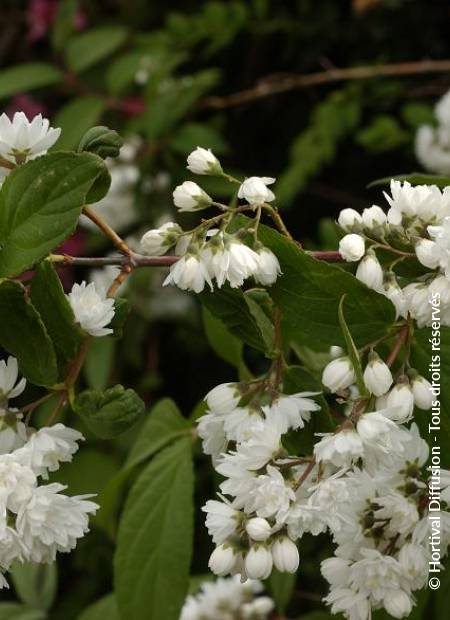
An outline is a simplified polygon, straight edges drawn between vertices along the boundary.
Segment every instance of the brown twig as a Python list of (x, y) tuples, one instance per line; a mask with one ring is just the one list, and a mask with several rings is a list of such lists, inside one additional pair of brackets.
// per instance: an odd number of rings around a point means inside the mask
[(240, 105), (270, 96), (305, 87), (342, 81), (370, 79), (376, 77), (403, 76), (429, 73), (450, 72), (450, 60), (427, 60), (397, 63), (376, 66), (372, 65), (346, 68), (334, 68), (319, 72), (303, 75), (282, 76), (278, 79), (266, 80), (261, 81), (251, 88), (223, 97), (209, 97), (203, 102), (203, 107), (213, 109), (222, 109)]
[(409, 334), (409, 326), (407, 323), (399, 332), (393, 348), (390, 353), (386, 360), (386, 364), (391, 367), (395, 361), (399, 353)]
[(316, 459), (314, 458), (313, 457), (311, 461), (301, 476), (298, 480), (293, 487), (295, 491), (298, 490), (303, 483), (308, 477), (310, 475), (316, 464)]
[(98, 226), (99, 229), (103, 231), (106, 236), (111, 239), (115, 246), (122, 252), (127, 255), (131, 255), (132, 251), (126, 243), (104, 220), (93, 210), (88, 206), (83, 207), (83, 213), (94, 223)]

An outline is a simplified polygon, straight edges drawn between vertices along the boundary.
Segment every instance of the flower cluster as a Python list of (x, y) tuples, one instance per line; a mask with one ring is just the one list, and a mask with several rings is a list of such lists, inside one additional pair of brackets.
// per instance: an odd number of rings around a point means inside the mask
[(113, 329), (107, 327), (111, 322), (115, 314), (114, 305), (114, 299), (106, 297), (106, 291), (97, 291), (94, 281), (88, 284), (84, 281), (80, 284), (74, 283), (71, 291), (67, 296), (75, 317), (76, 322), (80, 325), (82, 329), (92, 336), (99, 337), (108, 335), (113, 333)]
[[(450, 187), (441, 190), (434, 185), (421, 185), (413, 186), (409, 183), (391, 180), (391, 195), (384, 193), (390, 208), (386, 213), (377, 205), (367, 208), (360, 214), (352, 209), (345, 209), (339, 214), (338, 224), (347, 233), (341, 240), (339, 250), (345, 261), (358, 262), (356, 277), (368, 286), (389, 298), (394, 305), (398, 316), (405, 317), (409, 314), (416, 320), (419, 327), (430, 326), (433, 320), (433, 305), (439, 306), (441, 323), (446, 326), (450, 325)], [(397, 274), (396, 270), (403, 261), (415, 261), (417, 275), (413, 281)], [(390, 257), (380, 263), (378, 251)]]
[(415, 141), (415, 147), (416, 157), (426, 170), (439, 174), (446, 175), (450, 175), (450, 92), (448, 92), (436, 103), (435, 110), (436, 126), (427, 125), (423, 125), (417, 130)]
[(266, 596), (262, 596), (264, 586), (258, 581), (254, 580), (243, 583), (236, 577), (224, 579), (220, 578), (213, 582), (204, 582), (197, 594), (188, 596), (181, 612), (180, 620), (267, 620), (274, 608), (274, 603), (272, 599)]
[(16, 397), (25, 386), (23, 380), (17, 383), (17, 361), (10, 357), (8, 363), (0, 365), (0, 390), (3, 398), (2, 403), (0, 434), (0, 588), (8, 585), (4, 575), (14, 561), (50, 562), (55, 560), (57, 552), (70, 552), (76, 545), (76, 541), (88, 531), (88, 515), (95, 512), (98, 507), (86, 496), (69, 496), (63, 493), (66, 487), (58, 483), (42, 484), (40, 479), (47, 480), (49, 472), (57, 471), (61, 462), (71, 462), (73, 454), (78, 450), (78, 442), (83, 439), (81, 433), (62, 424), (58, 424), (35, 431), (25, 427), (18, 413), (13, 409), (9, 409), (5, 399)]
[[(251, 177), (239, 184), (238, 197), (246, 201), (245, 205), (230, 207), (215, 202), (199, 185), (192, 181), (186, 181), (175, 189), (173, 193), (174, 203), (180, 212), (192, 212), (215, 206), (221, 211), (220, 215), (204, 221), (192, 231), (184, 232), (178, 224), (169, 222), (157, 229), (153, 229), (145, 233), (141, 241), (142, 252), (151, 255), (160, 256), (173, 249), (180, 258), (171, 268), (164, 284), (174, 284), (184, 290), (191, 290), (197, 293), (201, 292), (207, 284), (212, 291), (215, 283), (219, 289), (227, 282), (233, 288), (242, 286), (245, 280), (251, 277), (258, 283), (267, 286), (273, 284), (281, 272), (278, 260), (274, 254), (257, 240), (257, 229), (262, 208), (276, 197), (268, 187), (275, 179), (264, 177)], [(224, 175), (221, 164), (210, 150), (199, 147), (188, 156), (188, 169), (197, 175)], [(236, 232), (228, 231), (235, 215), (243, 211), (257, 214), (256, 220), (250, 220)], [(219, 224), (220, 228), (213, 228), (213, 224)]]

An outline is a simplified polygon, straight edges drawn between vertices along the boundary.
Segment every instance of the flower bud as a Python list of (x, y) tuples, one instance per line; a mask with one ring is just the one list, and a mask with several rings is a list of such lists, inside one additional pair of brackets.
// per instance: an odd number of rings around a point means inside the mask
[(362, 220), (363, 224), (366, 228), (371, 229), (378, 227), (384, 226), (387, 221), (387, 217), (383, 210), (377, 205), (373, 205), (372, 207), (364, 209), (362, 215)]
[(210, 149), (206, 149), (198, 146), (193, 152), (191, 152), (187, 159), (187, 167), (192, 173), (203, 175), (220, 175), (222, 172), (222, 168), (219, 161), (211, 151)]
[(396, 319), (400, 316), (405, 317), (408, 311), (407, 306), (407, 301), (405, 296), (402, 290), (398, 284), (394, 274), (389, 273), (391, 274), (387, 274), (386, 280), (383, 287), (383, 293), (391, 302), (394, 306), (396, 310)]
[(141, 240), (141, 248), (143, 253), (152, 256), (160, 256), (166, 253), (178, 240), (182, 231), (181, 227), (177, 224), (173, 222), (167, 222), (159, 228), (150, 230), (144, 234)]
[(362, 218), (360, 214), (355, 210), (350, 208), (346, 208), (341, 211), (338, 218), (338, 224), (343, 230), (347, 231), (356, 230), (360, 229), (362, 222)]
[(356, 377), (352, 363), (348, 357), (340, 357), (330, 362), (323, 371), (322, 378), (322, 383), (333, 393), (346, 388), (356, 381)]
[(365, 252), (365, 242), (363, 237), (359, 235), (355, 234), (348, 234), (341, 239), (339, 246), (339, 251), (344, 260), (348, 262), (352, 262), (359, 261), (363, 256)]
[(424, 238), (418, 241), (415, 246), (415, 252), (418, 259), (421, 264), (431, 269), (434, 269), (438, 267), (440, 262), (439, 255), (436, 249), (436, 242)]
[(341, 347), (336, 345), (332, 345), (329, 350), (329, 354), (332, 359), (335, 359), (339, 357), (343, 357), (344, 351)]
[(278, 538), (274, 543), (271, 548), (274, 564), (277, 569), (282, 572), (295, 573), (298, 568), (299, 562), (299, 555), (297, 547), (291, 539), (287, 537)]
[(411, 598), (403, 591), (397, 588), (393, 589), (389, 589), (383, 600), (384, 607), (389, 614), (395, 618), (404, 618), (410, 615), (412, 608)]
[(260, 205), (264, 203), (273, 201), (276, 197), (273, 193), (267, 186), (275, 182), (275, 178), (265, 177), (249, 177), (241, 185), (238, 192), (238, 197), (245, 200), (252, 205)]
[(281, 273), (279, 261), (273, 252), (267, 248), (263, 247), (257, 251), (258, 261), (258, 265), (257, 269), (253, 274), (253, 276), (256, 281), (264, 286), (269, 286), (273, 284)]
[(403, 423), (408, 421), (412, 417), (414, 406), (414, 399), (412, 389), (408, 382), (401, 382), (394, 386), (387, 396), (387, 408), (396, 410), (390, 417), (398, 422)]
[(417, 374), (412, 380), (411, 384), (414, 401), (415, 405), (420, 409), (425, 410), (429, 410), (432, 406), (433, 398), (432, 387), (429, 381), (423, 377)]
[(256, 517), (249, 520), (246, 525), (246, 530), (251, 539), (255, 541), (265, 541), (271, 534), (271, 527), (267, 520), (263, 518)]
[(224, 576), (230, 573), (233, 569), (237, 560), (237, 555), (232, 547), (226, 544), (222, 544), (213, 551), (209, 559), (208, 565), (213, 573), (219, 576)]
[(381, 396), (387, 392), (392, 384), (393, 378), (389, 368), (374, 351), (369, 354), (369, 361), (364, 372), (364, 382), (370, 393), (378, 397)]
[(173, 195), (174, 203), (180, 212), (190, 212), (204, 209), (209, 207), (212, 203), (211, 197), (200, 187), (195, 183), (191, 181), (186, 181), (175, 188)]
[(103, 159), (107, 157), (118, 157), (123, 143), (122, 139), (117, 132), (104, 126), (96, 126), (89, 129), (83, 136), (80, 141), (78, 148), (78, 152), (91, 152), (97, 155)]
[(247, 553), (245, 560), (245, 570), (249, 578), (254, 579), (266, 579), (271, 573), (273, 565), (272, 553), (263, 545), (253, 545)]
[(236, 383), (227, 383), (225, 384), (221, 384), (212, 389), (206, 396), (205, 400), (211, 412), (220, 415), (229, 413), (234, 410), (237, 406), (241, 397), (241, 394)]
[(355, 277), (365, 284), (370, 288), (377, 291), (381, 290), (383, 283), (383, 270), (376, 256), (372, 253), (368, 253), (361, 261), (358, 266)]

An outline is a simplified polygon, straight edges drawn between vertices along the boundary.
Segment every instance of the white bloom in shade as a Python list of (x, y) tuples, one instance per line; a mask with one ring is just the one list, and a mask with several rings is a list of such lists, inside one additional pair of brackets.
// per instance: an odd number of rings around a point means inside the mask
[(226, 244), (229, 260), (227, 271), (227, 278), (232, 288), (241, 287), (245, 279), (258, 272), (260, 260), (258, 254), (246, 245), (234, 239), (233, 239)]
[(23, 465), (30, 467), (35, 474), (47, 478), (47, 473), (58, 470), (60, 462), (71, 462), (73, 455), (79, 450), (78, 442), (84, 439), (82, 434), (78, 431), (59, 423), (52, 426), (42, 428), (30, 436), (29, 440), (25, 445), (14, 452), (14, 456), (15, 460)]
[(428, 226), (428, 232), (430, 236), (434, 241), (435, 244), (433, 252), (437, 259), (439, 264), (444, 271), (446, 276), (450, 277), (450, 217), (446, 217), (442, 220), (441, 225), (435, 226)]
[(351, 208), (346, 208), (341, 211), (338, 218), (338, 224), (344, 231), (349, 231), (360, 228), (362, 224), (362, 218), (360, 214), (355, 210)]
[(391, 207), (387, 215), (389, 223), (395, 225), (401, 225), (404, 217), (408, 219), (418, 218), (424, 222), (431, 222), (443, 217), (448, 209), (448, 195), (446, 191), (442, 192), (436, 185), (419, 185), (413, 186), (407, 181), (402, 182), (400, 181), (391, 180), (391, 196), (384, 192), (385, 197)]
[(355, 262), (360, 260), (364, 256), (365, 250), (365, 242), (363, 237), (357, 234), (352, 234), (347, 235), (342, 238), (339, 244), (339, 251), (344, 260), (348, 262)]
[(446, 127), (442, 126), (435, 128), (427, 125), (423, 125), (417, 131), (415, 141), (415, 153), (417, 158), (425, 169), (438, 174), (446, 175), (450, 174), (450, 153), (449, 149), (450, 143), (450, 130)]
[(408, 306), (406, 297), (404, 293), (398, 284), (394, 274), (388, 274), (381, 292), (383, 294), (389, 299), (394, 306), (396, 311), (396, 319), (400, 316), (405, 317), (408, 311)]
[(344, 587), (348, 582), (350, 561), (346, 559), (338, 557), (330, 557), (321, 562), (320, 568), (322, 576), (333, 586)]
[[(28, 501), (33, 493), (37, 483), (35, 475), (31, 469), (15, 461), (14, 456), (8, 454), (0, 457), (0, 507), (3, 514), (2, 519), (4, 519), (7, 510), (16, 514), (22, 505)], [(6, 524), (4, 522), (0, 530), (0, 540), (1, 538), (1, 531)]]
[(385, 410), (366, 413), (360, 417), (357, 423), (357, 431), (365, 446), (379, 450), (385, 453), (403, 451), (401, 431), (396, 423), (384, 415), (389, 413), (389, 409)]
[(295, 573), (297, 571), (299, 564), (299, 554), (298, 549), (295, 543), (287, 537), (284, 537), (276, 539), (271, 548), (273, 560), (275, 567), (281, 572)]
[(0, 115), (0, 156), (14, 163), (23, 163), (46, 153), (49, 148), (57, 141), (62, 130), (51, 128), (48, 120), (42, 118), (41, 114), (35, 116), (31, 122), (27, 118), (23, 112), (15, 112), (12, 122), (6, 114)]
[(364, 452), (363, 443), (358, 433), (350, 429), (348, 430), (343, 430), (335, 434), (325, 435), (314, 447), (314, 454), (317, 460), (331, 463), (338, 467), (348, 466), (352, 461), (363, 456)]
[(242, 516), (240, 512), (227, 504), (216, 500), (209, 500), (201, 510), (206, 513), (206, 526), (211, 537), (214, 543), (218, 545), (223, 543), (227, 540), (234, 534)]
[(392, 374), (389, 368), (374, 351), (369, 354), (369, 360), (364, 372), (364, 382), (370, 393), (378, 397), (381, 396), (387, 392), (392, 384), (393, 380)]
[(295, 501), (295, 494), (293, 490), (286, 482), (278, 468), (268, 465), (267, 468), (267, 474), (260, 475), (255, 479), (253, 487), (249, 493), (249, 496), (245, 505), (245, 512), (250, 513), (255, 512), (259, 517), (268, 518), (274, 517), (278, 523), (283, 522), (288, 514), (291, 502)]
[(423, 587), (426, 582), (428, 574), (428, 565), (426, 553), (422, 546), (412, 543), (404, 543), (401, 547), (398, 557), (398, 559), (408, 579), (411, 583), (413, 589), (418, 589)]
[(337, 587), (332, 589), (328, 595), (323, 600), (331, 606), (331, 613), (334, 614), (342, 613), (350, 620), (369, 620), (371, 616), (371, 606), (368, 598), (366, 595), (348, 587)]
[(387, 217), (384, 211), (377, 205), (373, 205), (372, 207), (364, 209), (362, 213), (362, 220), (363, 224), (366, 228), (371, 229), (385, 225), (387, 221)]
[(440, 257), (437, 246), (435, 242), (429, 239), (423, 238), (418, 241), (415, 246), (415, 252), (418, 259), (421, 264), (431, 269), (434, 269), (438, 267), (440, 263)]
[(395, 618), (405, 618), (410, 615), (412, 608), (412, 601), (410, 596), (405, 591), (398, 589), (390, 589), (384, 597), (383, 602), (385, 608), (388, 613)]
[(262, 407), (267, 416), (278, 418), (278, 423), (283, 434), (292, 429), (304, 428), (306, 422), (310, 420), (311, 416), (311, 412), (320, 410), (320, 406), (313, 400), (308, 397), (318, 395), (318, 392), (303, 392), (289, 395), (281, 394), (277, 396), (270, 406)]
[(182, 230), (180, 226), (173, 222), (167, 222), (158, 228), (149, 230), (142, 236), (140, 244), (143, 253), (152, 256), (160, 256), (166, 253), (169, 249), (175, 245), (180, 237)]
[(22, 420), (22, 414), (13, 411), (0, 409), (0, 454), (6, 454), (23, 446), (26, 442), (28, 438), (27, 429)]
[(205, 397), (205, 400), (211, 412), (218, 415), (228, 414), (236, 408), (241, 398), (241, 393), (236, 383), (225, 383), (217, 386), (210, 390)]
[(182, 212), (190, 212), (204, 209), (209, 207), (212, 203), (212, 199), (201, 187), (194, 182), (190, 181), (186, 181), (174, 189), (173, 196), (175, 206)]
[(271, 534), (272, 529), (270, 525), (266, 519), (259, 517), (255, 517), (247, 521), (245, 528), (248, 534), (252, 540), (260, 542), (267, 540)]
[(263, 422), (255, 423), (252, 437), (247, 441), (242, 442), (239, 446), (238, 452), (229, 456), (230, 459), (235, 458), (236, 463), (240, 463), (245, 469), (252, 470), (257, 470), (261, 468), (276, 456), (280, 449), (281, 435), (280, 427), (274, 419)]
[(339, 346), (335, 345), (334, 345), (330, 347), (329, 354), (332, 359), (335, 359), (343, 356), (344, 352), (343, 348)]
[(225, 451), (228, 441), (224, 429), (224, 418), (213, 413), (207, 413), (199, 418), (197, 421), (197, 428), (198, 434), (202, 440), (202, 448), (204, 453), (212, 456), (214, 460), (223, 452)]
[(106, 297), (105, 293), (101, 294), (97, 291), (94, 283), (87, 284), (84, 280), (81, 284), (75, 283), (71, 291), (67, 296), (75, 317), (76, 322), (80, 324), (81, 328), (89, 334), (95, 337), (100, 337), (113, 333), (112, 329), (107, 327), (113, 318), (115, 313), (114, 306), (114, 299)]
[(322, 379), (322, 383), (333, 393), (344, 389), (348, 387), (356, 381), (356, 375), (352, 363), (348, 357), (341, 357), (331, 361), (323, 370)]
[(208, 565), (213, 573), (219, 576), (224, 576), (232, 572), (237, 560), (237, 555), (234, 549), (230, 545), (222, 544), (213, 551), (209, 559)]
[(382, 268), (374, 253), (367, 253), (367, 255), (363, 258), (359, 264), (355, 276), (358, 279), (372, 289), (378, 291), (382, 290), (384, 276)]
[(98, 507), (95, 503), (87, 500), (88, 496), (79, 496), (69, 497), (60, 492), (66, 488), (62, 485), (55, 483), (36, 487), (29, 501), (21, 507), (16, 520), (16, 528), (29, 554), (29, 558), (34, 562), (49, 562), (55, 560), (56, 552), (68, 552), (75, 548), (77, 539), (82, 538), (89, 528), (88, 514), (95, 513)]
[(219, 161), (212, 152), (211, 149), (206, 149), (198, 146), (193, 152), (191, 152), (187, 159), (187, 168), (195, 174), (206, 175), (217, 175), (221, 173), (222, 169)]
[(272, 555), (268, 549), (263, 545), (253, 545), (248, 552), (245, 558), (245, 570), (248, 577), (252, 579), (264, 579), (268, 578), (272, 571), (273, 563)]
[(269, 286), (273, 284), (281, 273), (280, 265), (278, 259), (272, 251), (265, 247), (263, 247), (257, 251), (258, 261), (258, 266), (256, 271), (252, 274), (256, 281), (264, 286)]
[(414, 399), (413, 392), (409, 383), (397, 383), (388, 394), (386, 403), (387, 405), (387, 409), (391, 409), (393, 414), (388, 417), (402, 423), (409, 421), (413, 415), (414, 405)]
[(264, 620), (269, 617), (269, 616), (275, 607), (275, 602), (270, 598), (265, 596), (263, 597), (259, 597), (250, 603), (245, 603), (242, 607), (242, 616), (244, 620)]
[(16, 358), (9, 356), (6, 362), (3, 360), (0, 361), (0, 402), (17, 397), (24, 391), (26, 384), (26, 379), (23, 378), (18, 381), (18, 363)]
[(190, 290), (196, 293), (203, 291), (206, 283), (213, 291), (213, 285), (207, 268), (203, 261), (196, 255), (189, 253), (180, 258), (176, 263), (171, 266), (170, 271), (163, 283), (163, 287), (173, 283), (183, 290)]
[(433, 397), (432, 386), (428, 380), (421, 376), (417, 375), (418, 376), (414, 377), (411, 383), (412, 391), (414, 399), (414, 404), (420, 409), (424, 410), (428, 410), (432, 407)]
[(250, 205), (260, 205), (264, 203), (273, 201), (275, 197), (274, 193), (267, 187), (275, 182), (275, 178), (265, 177), (258, 177), (254, 176), (246, 179), (240, 186), (238, 193), (238, 198), (245, 199)]
[(398, 533), (406, 535), (412, 532), (419, 520), (419, 514), (415, 504), (399, 493), (393, 492), (385, 496), (376, 498), (374, 502), (378, 507), (374, 512), (375, 519), (382, 521), (387, 520), (386, 530), (387, 534), (394, 536)]
[(417, 322), (419, 328), (426, 326), (431, 321), (431, 306), (429, 302), (429, 294), (427, 284), (415, 282), (406, 286), (403, 290), (406, 302), (406, 306), (412, 316)]

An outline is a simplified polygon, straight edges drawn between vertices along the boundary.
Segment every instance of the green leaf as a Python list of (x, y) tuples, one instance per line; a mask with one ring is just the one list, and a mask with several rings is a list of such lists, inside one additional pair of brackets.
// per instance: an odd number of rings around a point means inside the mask
[(53, 48), (58, 51), (61, 50), (64, 44), (73, 32), (75, 27), (77, 11), (79, 11), (78, 0), (59, 0), (57, 14), (52, 28), (51, 39)]
[(276, 605), (276, 609), (279, 614), (284, 614), (285, 611), (292, 597), (296, 581), (296, 574), (282, 573), (275, 569), (274, 569), (267, 583), (269, 592), (271, 596), (274, 600)]
[(55, 599), (57, 587), (57, 563), (41, 564), (29, 562), (23, 563), (19, 562), (15, 562), (10, 570), (10, 574), (17, 594), (23, 603), (34, 609), (45, 611), (51, 608)]
[(405, 131), (400, 124), (394, 117), (386, 115), (377, 115), (370, 123), (370, 124), (359, 131), (356, 135), (356, 142), (365, 148), (369, 153), (383, 153), (399, 147), (409, 141), (410, 137), (409, 132)]
[(127, 37), (127, 30), (119, 26), (106, 26), (90, 30), (76, 36), (72, 37), (66, 47), (66, 61), (70, 69), (77, 73), (85, 70), (114, 53), (125, 41)]
[(62, 130), (60, 138), (51, 151), (70, 150), (75, 149), (78, 145), (82, 137), (88, 129), (97, 124), (105, 109), (106, 105), (105, 101), (101, 98), (96, 96), (82, 96), (71, 100), (66, 104), (60, 108), (54, 119), (54, 125)]
[(187, 438), (177, 442), (160, 453), (143, 471), (130, 492), (119, 529), (115, 562), (115, 589), (121, 616), (135, 620), (147, 620), (151, 618), (169, 620), (178, 620), (189, 585), (189, 570), (192, 552), (193, 522), (193, 479), (191, 441)]
[(76, 620), (105, 620), (106, 617), (109, 620), (120, 620), (120, 618), (114, 594), (109, 594), (87, 608)]
[(83, 372), (86, 380), (89, 387), (96, 390), (104, 390), (107, 386), (113, 369), (115, 346), (116, 344), (113, 336), (109, 336), (93, 339), (83, 368)]
[(44, 612), (27, 608), (26, 606), (15, 603), (0, 603), (0, 620), (44, 620), (48, 617)]
[(11, 67), (0, 71), (0, 98), (6, 98), (18, 93), (31, 91), (31, 90), (52, 85), (62, 81), (63, 75), (61, 71), (56, 67), (46, 63), (37, 62), (35, 63), (27, 63)]
[(340, 301), (338, 311), (339, 324), (345, 340), (347, 353), (352, 363), (355, 373), (358, 387), (360, 395), (367, 395), (367, 390), (365, 386), (362, 367), (360, 357), (345, 319), (344, 312), (344, 304), (346, 296), (344, 293)]
[(116, 436), (128, 430), (139, 418), (144, 413), (145, 407), (144, 403), (134, 390), (125, 388), (121, 385), (117, 385), (103, 392), (92, 390), (86, 390), (78, 394), (73, 405), (74, 411), (79, 414), (92, 432), (103, 439), (108, 439)]
[(113, 318), (109, 326), (113, 331), (113, 335), (117, 338), (121, 338), (123, 334), (123, 329), (126, 322), (131, 311), (131, 305), (128, 299), (124, 298), (116, 297), (114, 301), (114, 305), (115, 313)]
[(227, 150), (227, 146), (220, 133), (216, 130), (204, 124), (196, 123), (186, 123), (180, 127), (171, 140), (169, 144), (170, 148), (181, 155), (185, 156), (185, 154), (190, 152), (195, 149), (199, 144), (206, 148), (211, 148), (216, 155), (224, 154)]
[(208, 341), (211, 346), (218, 356), (233, 366), (239, 368), (242, 362), (243, 345), (241, 341), (232, 334), (226, 327), (223, 321), (212, 315), (207, 308), (203, 306), (203, 322)]
[(346, 321), (358, 348), (386, 334), (395, 319), (394, 307), (385, 297), (369, 289), (351, 274), (336, 266), (313, 258), (299, 248), (295, 243), (288, 240), (275, 231), (264, 226), (260, 230), (260, 238), (278, 257), (283, 275), (267, 290), (277, 306), (282, 310), (285, 336), (314, 349), (329, 348), (330, 343), (345, 346), (345, 340), (339, 328), (338, 309), (342, 295), (346, 293)]
[(269, 357), (273, 356), (275, 351), (275, 332), (273, 324), (255, 298), (251, 296), (252, 291), (248, 291), (243, 295), (251, 315), (253, 318), (258, 328), (265, 346), (265, 349)]
[(120, 56), (109, 65), (106, 75), (106, 85), (110, 93), (115, 96), (123, 94), (131, 84), (135, 84), (135, 76), (141, 66), (142, 59), (145, 57), (145, 53), (141, 51), (130, 51)]
[[(57, 152), (43, 156), (17, 168), (6, 179), (0, 192), (0, 277), (10, 277), (18, 275), (42, 259), (74, 231), (83, 206), (94, 193), (97, 200), (106, 193), (105, 179), (110, 177), (102, 159), (89, 153), (74, 154), (76, 153)], [(101, 189), (96, 191), (96, 183), (101, 184)]]
[(115, 158), (119, 156), (121, 147), (122, 147), (124, 142), (120, 135), (114, 130), (112, 130), (105, 126), (95, 126), (89, 128), (82, 137), (78, 145), (78, 152), (84, 151), (93, 153), (104, 159), (111, 157)]
[(25, 288), (19, 282), (3, 281), (0, 285), (0, 322), (4, 327), (0, 331), (0, 346), (17, 358), (21, 372), (30, 382), (37, 385), (50, 386), (57, 382), (58, 374), (55, 351), (46, 329), (38, 313), (32, 304), (27, 300)]
[(419, 172), (412, 172), (414, 173), (395, 175), (381, 178), (371, 182), (367, 187), (370, 188), (382, 185), (389, 185), (392, 180), (407, 181), (413, 185), (435, 185), (440, 188), (444, 188), (450, 185), (450, 177), (440, 175), (426, 174)]
[(52, 339), (56, 349), (65, 360), (71, 360), (76, 354), (83, 340), (83, 334), (76, 323), (72, 308), (65, 294), (60, 280), (52, 264), (48, 260), (40, 263), (31, 282), (30, 295), (32, 303), (39, 313), (49, 335)]

